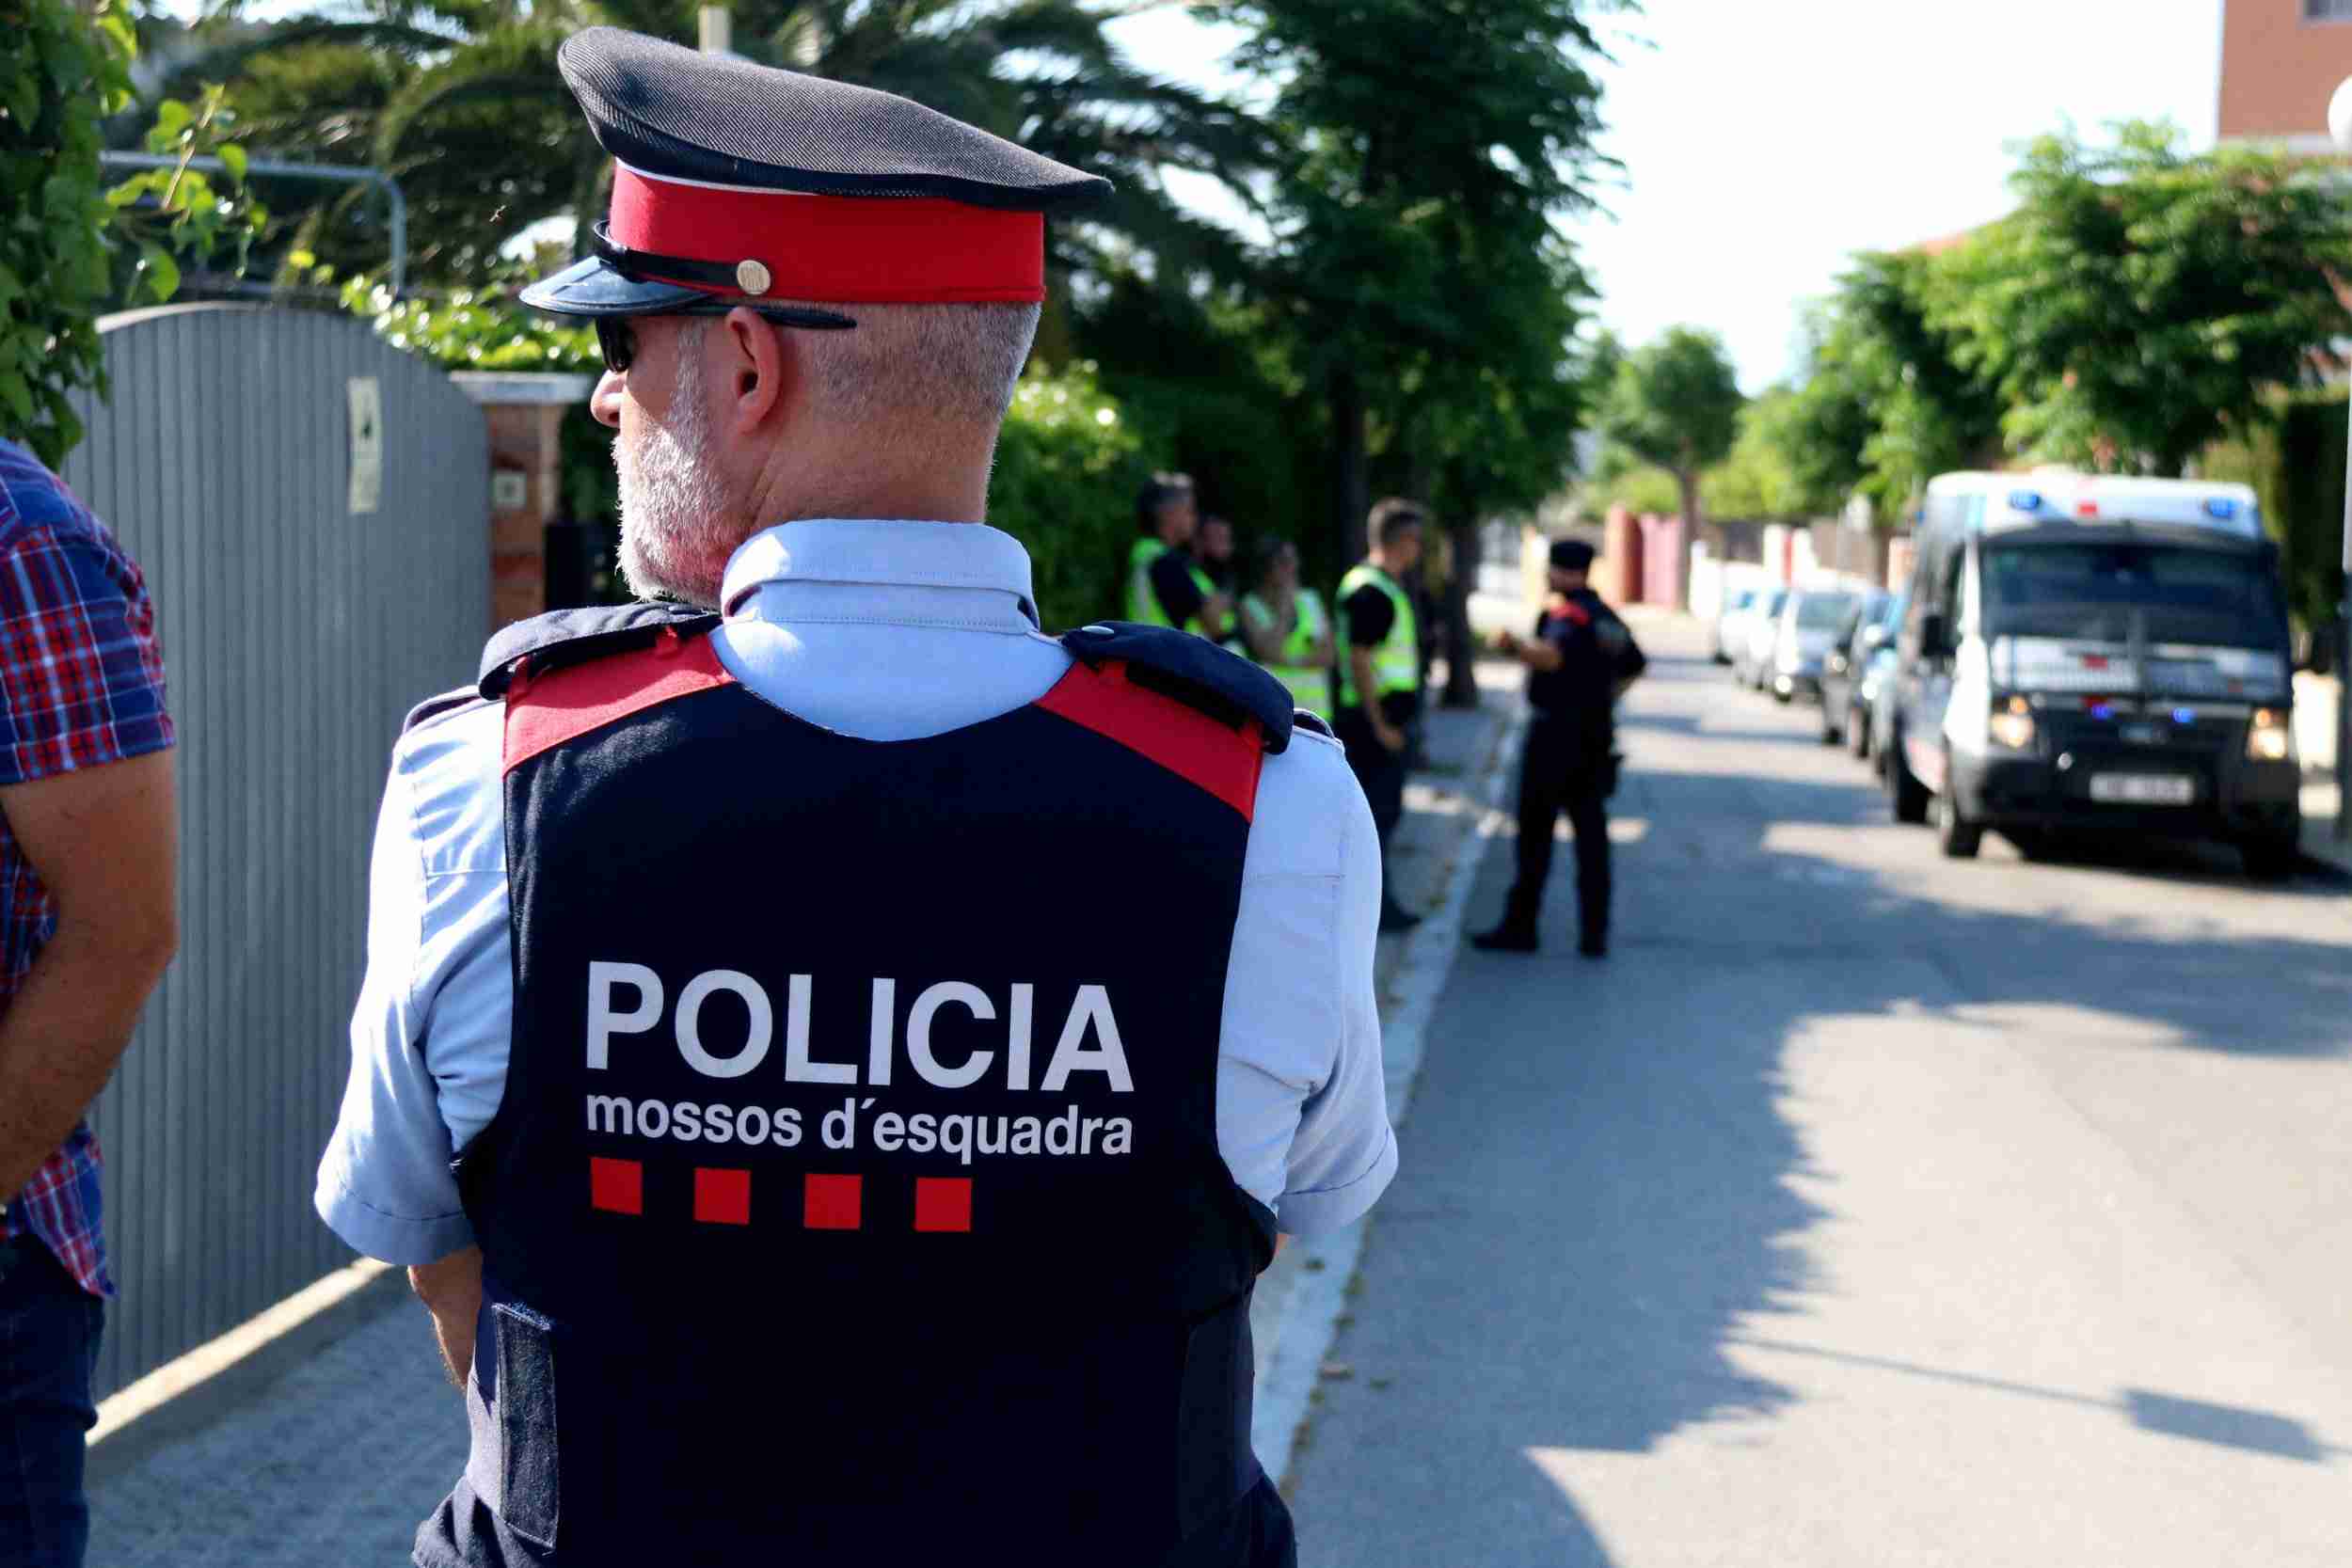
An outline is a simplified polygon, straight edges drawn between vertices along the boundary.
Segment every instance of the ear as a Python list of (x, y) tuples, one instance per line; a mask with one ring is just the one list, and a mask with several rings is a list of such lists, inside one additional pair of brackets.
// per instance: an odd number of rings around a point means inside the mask
[(724, 352), (717, 356), (725, 372), (724, 384), (713, 388), (714, 404), (734, 435), (747, 436), (781, 414), (787, 405), (789, 388), (799, 371), (790, 335), (748, 308), (738, 307), (723, 319)]

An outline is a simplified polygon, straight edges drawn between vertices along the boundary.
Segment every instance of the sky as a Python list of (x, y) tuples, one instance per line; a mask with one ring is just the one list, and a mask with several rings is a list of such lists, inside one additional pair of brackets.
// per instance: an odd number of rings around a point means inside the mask
[[(1721, 332), (1751, 394), (1794, 374), (1795, 329), (1803, 301), (1830, 292), (1851, 252), (1894, 248), (1959, 232), (2004, 214), (2012, 144), (2072, 121), (2089, 133), (2121, 118), (2171, 119), (2201, 148), (2217, 135), (2221, 0), (1650, 0), (1644, 15), (1609, 21), (1602, 149), (1624, 163), (1622, 184), (1601, 193), (1610, 215), (1565, 224), (1598, 291), (1597, 318), (1631, 344), (1682, 323)], [(1240, 85), (1220, 64), (1233, 35), (1202, 25), (1173, 6), (1115, 23), (1113, 31), (1136, 61), (1183, 80), (1233, 90)], [(1176, 194), (1221, 211), (1214, 197), (1189, 185)]]

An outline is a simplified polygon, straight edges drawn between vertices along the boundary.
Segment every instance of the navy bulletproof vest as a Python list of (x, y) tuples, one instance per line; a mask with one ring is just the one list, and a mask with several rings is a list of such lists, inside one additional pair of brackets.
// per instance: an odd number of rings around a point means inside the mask
[(945, 736), (882, 744), (834, 734), (770, 705), (727, 676), (697, 619), (655, 629), (643, 618), (524, 659), (505, 691), (505, 820), (516, 974), (513, 1048), (501, 1111), (457, 1163), (462, 1195), (485, 1259), (467, 1480), (419, 1536), (421, 1564), (916, 1564), (994, 1560), (1049, 1568), (1267, 1568), (1292, 1560), (1288, 1515), (1250, 1452), (1250, 1289), (1273, 1254), (1274, 1216), (1232, 1181), (1216, 1139), (1220, 1012), (1262, 755), (1288, 739), (1197, 682), (1196, 639), (1099, 626), (1070, 640), (1082, 661), (1039, 703)]

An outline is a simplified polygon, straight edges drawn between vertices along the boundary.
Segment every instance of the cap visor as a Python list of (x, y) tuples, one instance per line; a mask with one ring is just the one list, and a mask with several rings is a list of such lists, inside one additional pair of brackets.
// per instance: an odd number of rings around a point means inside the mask
[(529, 308), (552, 313), (594, 318), (660, 313), (675, 310), (682, 306), (709, 303), (712, 295), (691, 288), (656, 281), (635, 281), (624, 276), (600, 258), (590, 258), (524, 288), (518, 299)]

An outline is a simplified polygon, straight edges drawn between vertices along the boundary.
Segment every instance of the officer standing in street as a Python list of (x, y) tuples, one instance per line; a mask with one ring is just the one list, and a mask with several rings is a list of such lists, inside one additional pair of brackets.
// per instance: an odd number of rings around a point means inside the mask
[(1379, 928), (1383, 932), (1405, 931), (1418, 925), (1422, 917), (1398, 904), (1385, 880), (1386, 848), (1403, 812), (1407, 752), (1421, 708), (1421, 657), (1418, 621), (1410, 595), (1400, 581), (1421, 560), (1427, 514), (1412, 501), (1392, 498), (1375, 503), (1368, 518), (1371, 554), (1343, 576), (1339, 590), (1339, 707), (1334, 725), (1372, 809), (1383, 853), (1384, 883)]
[(1587, 584), (1595, 550), (1580, 541), (1558, 541), (1550, 548), (1549, 580), (1551, 594), (1531, 641), (1502, 630), (1496, 645), (1529, 667), (1528, 698), (1533, 713), (1523, 744), (1518, 791), (1517, 873), (1501, 925), (1472, 938), (1473, 946), (1491, 951), (1532, 953), (1538, 948), (1537, 923), (1543, 889), (1551, 863), (1555, 822), (1565, 811), (1573, 829), (1578, 870), (1581, 954), (1596, 959), (1606, 956), (1612, 895), (1611, 853), (1604, 802), (1615, 784), (1614, 712), (1616, 701), (1647, 666), (1645, 657), (1626, 625)]
[(1198, 528), (1197, 500), (1189, 477), (1182, 474), (1160, 474), (1146, 484), (1136, 499), (1137, 523), (1143, 534), (1131, 548), (1127, 573), (1127, 619), (1139, 624), (1178, 628), (1217, 641), (1228, 636), (1232, 603), (1191, 553)]
[(421, 705), (395, 746), (372, 869), (368, 973), (352, 1024), (353, 1069), (315, 1199), (326, 1223), (360, 1251), (408, 1267), (471, 1418), (470, 1461), (416, 1541), (420, 1568), (608, 1568), (789, 1561), (814, 1568), (909, 1568), (978, 1560), (1052, 1568), (1285, 1568), (1296, 1560), (1288, 1510), (1250, 1451), (1250, 1291), (1285, 1232), (1324, 1232), (1359, 1217), (1393, 1175), (1373, 983), (1377, 840), (1343, 753), (1262, 670), (1174, 630), (1118, 624), (1041, 636), (1026, 552), (984, 521), (991, 459), (1044, 297), (1043, 215), (1103, 194), (1105, 182), (893, 96), (595, 27), (564, 44), (559, 64), (616, 169), (592, 258), (526, 290), (527, 304), (596, 323), (608, 362), (591, 407), (616, 433), (625, 572), (653, 602), (539, 616), (492, 639), (478, 687)]
[(1334, 646), (1331, 624), (1317, 594), (1299, 584), (1300, 562), (1296, 546), (1285, 539), (1273, 539), (1260, 546), (1257, 587), (1241, 600), (1239, 619), (1251, 655), (1289, 689), (1296, 707), (1326, 718), (1332, 713), (1332, 665)]

